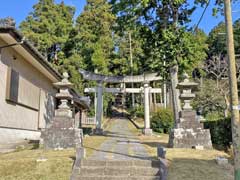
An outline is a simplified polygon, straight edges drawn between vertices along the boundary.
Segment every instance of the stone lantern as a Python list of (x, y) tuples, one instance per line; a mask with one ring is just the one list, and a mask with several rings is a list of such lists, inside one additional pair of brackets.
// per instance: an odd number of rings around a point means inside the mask
[(196, 111), (192, 109), (191, 102), (195, 95), (192, 91), (196, 89), (198, 85), (198, 84), (189, 80), (189, 76), (186, 74), (184, 74), (184, 80), (177, 85), (177, 88), (179, 88), (181, 92), (181, 94), (179, 98), (183, 101), (183, 105), (182, 110), (179, 114), (180, 120), (175, 124), (174, 129), (171, 130), (169, 140), (169, 146), (175, 148), (212, 148), (212, 144), (211, 139), (210, 132), (208, 129), (204, 129), (202, 124), (198, 121), (196, 115)]
[(196, 89), (198, 85), (198, 83), (192, 82), (189, 81), (189, 77), (188, 74), (185, 73), (184, 75), (184, 79), (183, 82), (179, 83), (177, 86), (178, 90), (179, 88), (181, 92), (180, 99), (181, 100), (184, 102), (183, 108), (181, 109), (186, 110), (192, 110), (192, 108), (191, 104), (190, 104), (193, 99), (194, 97), (195, 99), (195, 94), (191, 92)]
[(80, 129), (76, 128), (75, 127), (73, 115), (69, 103), (73, 98), (71, 94), (70, 93), (70, 87), (73, 85), (68, 81), (68, 77), (69, 77), (67, 73), (63, 73), (63, 78), (60, 82), (54, 83), (54, 86), (58, 88), (60, 92), (56, 94), (56, 98), (60, 100), (60, 104), (58, 106), (58, 110), (57, 108), (55, 112), (55, 116), (52, 121), (52, 122), (49, 127), (42, 131), (41, 137), (43, 138), (44, 143), (44, 147), (47, 149), (63, 149), (72, 147), (81, 146), (80, 131)]
[(59, 93), (56, 94), (56, 98), (60, 100), (60, 104), (58, 105), (58, 109), (56, 109), (56, 117), (67, 117), (72, 118), (73, 115), (69, 104), (69, 101), (71, 101), (73, 97), (70, 93), (69, 90), (72, 86), (72, 82), (71, 84), (68, 80), (69, 76), (68, 73), (64, 72), (62, 81), (55, 83), (54, 82), (54, 86), (58, 88), (59, 89)]

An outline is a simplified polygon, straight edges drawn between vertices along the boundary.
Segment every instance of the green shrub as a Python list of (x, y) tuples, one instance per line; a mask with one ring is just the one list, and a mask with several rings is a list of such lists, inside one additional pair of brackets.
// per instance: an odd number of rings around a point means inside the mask
[(215, 145), (220, 148), (226, 148), (230, 147), (230, 145), (232, 141), (231, 124), (231, 118), (225, 118), (213, 121), (205, 121), (204, 124), (204, 128), (210, 129), (211, 136), (212, 142)]
[(142, 106), (138, 106), (137, 105), (136, 110), (135, 114), (136, 112), (136, 117), (143, 118), (144, 118), (144, 107)]
[(205, 117), (207, 121), (217, 121), (221, 119), (224, 119), (224, 117), (222, 113), (217, 111), (213, 111), (206, 113), (206, 116)]
[(140, 118), (144, 118), (144, 107), (140, 105), (137, 105), (136, 107), (129, 109), (129, 112), (131, 116), (131, 118), (135, 118), (136, 117)]
[(154, 112), (151, 118), (151, 127), (153, 130), (153, 131), (161, 133), (169, 133), (171, 128), (173, 127), (173, 120), (174, 122), (173, 114), (172, 110), (168, 108), (167, 109), (161, 108), (158, 109), (158, 110)]

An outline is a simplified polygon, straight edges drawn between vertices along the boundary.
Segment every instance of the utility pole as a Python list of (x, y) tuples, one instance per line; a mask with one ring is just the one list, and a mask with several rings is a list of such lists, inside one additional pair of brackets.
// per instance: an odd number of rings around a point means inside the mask
[[(131, 32), (129, 32), (129, 41), (130, 55), (130, 62), (131, 76), (133, 76), (133, 62), (132, 47), (132, 41)], [(135, 107), (135, 98), (134, 93), (130, 94), (132, 95), (132, 107)], [(131, 86), (131, 88), (134, 88), (134, 85), (132, 81)]]
[(236, 70), (235, 57), (234, 44), (233, 33), (231, 8), (231, 4), (230, 0), (224, 0), (224, 8), (225, 18), (227, 37), (227, 45), (228, 59), (229, 73), (230, 93), (231, 97), (232, 127), (232, 139), (233, 143), (234, 159), (234, 174), (235, 180), (240, 180), (240, 123), (239, 119), (238, 98), (238, 90), (237, 85)]

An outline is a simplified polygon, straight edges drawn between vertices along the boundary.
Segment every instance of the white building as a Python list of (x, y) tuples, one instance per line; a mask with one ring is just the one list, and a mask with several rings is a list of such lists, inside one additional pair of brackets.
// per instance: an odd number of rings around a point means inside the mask
[[(28, 41), (24, 41), (21, 43), (23, 36), (13, 27), (2, 26), (4, 27), (0, 27), (0, 144), (21, 141), (24, 139), (31, 139), (36, 140), (40, 138), (41, 130), (43, 128), (49, 123), (54, 115), (54, 111), (56, 106), (55, 94), (57, 93), (57, 89), (53, 85), (53, 83), (60, 82), (62, 78), (60, 74), (55, 70), (51, 66), (45, 59)], [(76, 106), (75, 106), (74, 110), (76, 114), (75, 118), (81, 118), (77, 112), (81, 109), (86, 107), (85, 102), (80, 100), (80, 96), (72, 90), (74, 96)]]

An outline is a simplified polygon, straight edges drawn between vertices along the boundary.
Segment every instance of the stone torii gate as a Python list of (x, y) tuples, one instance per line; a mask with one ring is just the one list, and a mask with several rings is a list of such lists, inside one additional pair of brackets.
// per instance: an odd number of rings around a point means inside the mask
[[(141, 75), (133, 76), (107, 76), (93, 73), (80, 69), (79, 71), (83, 76), (84, 79), (89, 80), (96, 81), (98, 82), (98, 86), (94, 88), (87, 88), (86, 87), (85, 92), (90, 92), (95, 93), (97, 94), (96, 117), (96, 126), (95, 133), (100, 134), (102, 133), (102, 127), (101, 123), (103, 114), (103, 92), (114, 93), (142, 93), (143, 90), (144, 92), (144, 128), (143, 133), (146, 135), (151, 135), (152, 131), (150, 127), (150, 113), (149, 94), (152, 93), (161, 93), (161, 89), (159, 88), (150, 88), (149, 83), (149, 82), (154, 81), (161, 80), (162, 78), (155, 73)], [(143, 88), (103, 88), (103, 83), (142, 83), (144, 84)]]

